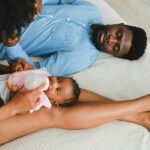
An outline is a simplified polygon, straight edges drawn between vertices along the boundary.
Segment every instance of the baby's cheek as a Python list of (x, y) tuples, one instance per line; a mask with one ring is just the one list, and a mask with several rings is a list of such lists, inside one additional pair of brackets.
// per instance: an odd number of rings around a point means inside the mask
[(48, 91), (46, 94), (49, 98), (50, 99), (54, 100), (56, 98), (56, 94), (54, 92)]

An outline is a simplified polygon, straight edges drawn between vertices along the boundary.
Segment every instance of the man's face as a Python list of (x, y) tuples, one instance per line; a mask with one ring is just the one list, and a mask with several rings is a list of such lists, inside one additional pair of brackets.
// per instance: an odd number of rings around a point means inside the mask
[(73, 84), (71, 79), (67, 77), (51, 76), (49, 78), (50, 83), (49, 87), (47, 91), (45, 91), (45, 93), (48, 97), (52, 103), (58, 105), (58, 104), (62, 104), (65, 102), (63, 101), (69, 99), (73, 97)]
[(118, 57), (122, 57), (124, 55), (128, 54), (132, 45), (132, 40), (133, 36), (132, 31), (129, 30), (125, 25), (121, 24), (116, 24), (114, 25), (95, 25), (95, 27), (91, 29), (93, 29), (93, 41), (98, 49), (101, 51), (111, 54)]

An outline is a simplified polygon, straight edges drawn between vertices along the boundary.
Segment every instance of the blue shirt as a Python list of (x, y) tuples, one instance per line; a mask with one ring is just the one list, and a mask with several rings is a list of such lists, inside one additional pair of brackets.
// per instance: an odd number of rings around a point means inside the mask
[[(80, 0), (44, 0), (41, 12), (39, 16), (24, 30), (21, 36), (19, 43), (12, 47), (5, 47), (1, 45), (0, 58), (6, 58), (9, 63), (19, 58), (23, 58), (30, 63), (34, 64), (36, 68), (46, 67), (49, 72), (54, 75), (66, 75), (78, 72), (90, 66), (95, 60), (99, 55), (99, 51), (95, 47), (91, 40), (91, 36), (90, 25), (94, 23), (102, 23), (101, 20), (99, 11), (97, 7), (90, 3), (86, 1)], [(29, 56), (40, 56), (43, 58), (37, 62), (32, 62)]]

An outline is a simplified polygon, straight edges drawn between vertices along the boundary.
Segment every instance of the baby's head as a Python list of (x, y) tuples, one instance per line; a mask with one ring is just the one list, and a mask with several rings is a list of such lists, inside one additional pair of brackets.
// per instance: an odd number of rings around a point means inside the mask
[(50, 84), (48, 88), (48, 90), (44, 91), (47, 96), (50, 100), (52, 104), (56, 105), (65, 106), (70, 106), (76, 103), (77, 103), (77, 102), (79, 98), (80, 93), (80, 89), (76, 81), (73, 79), (69, 77), (52, 76), (50, 76), (49, 79), (50, 80)]

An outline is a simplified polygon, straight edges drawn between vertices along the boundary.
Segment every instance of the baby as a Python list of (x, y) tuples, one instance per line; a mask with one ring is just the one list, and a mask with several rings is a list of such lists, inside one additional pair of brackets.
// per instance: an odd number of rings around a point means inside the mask
[(37, 110), (41, 107), (44, 106), (49, 108), (51, 107), (51, 103), (55, 105), (64, 106), (69, 106), (74, 104), (78, 101), (80, 92), (80, 89), (78, 85), (75, 80), (69, 77), (50, 76), (50, 75), (47, 71), (43, 70), (31, 70), (27, 71), (17, 72), (10, 75), (7, 79), (8, 80), (1, 80), (0, 83), (0, 95), (1, 99), (5, 104), (8, 100), (9, 101), (11, 93), (14, 92), (15, 92), (19, 89), (24, 85), (26, 88), (30, 90), (38, 86), (43, 83), (45, 83), (45, 87), (44, 88), (41, 92), (40, 100), (40, 104), (33, 110), (29, 111), (31, 112)]

